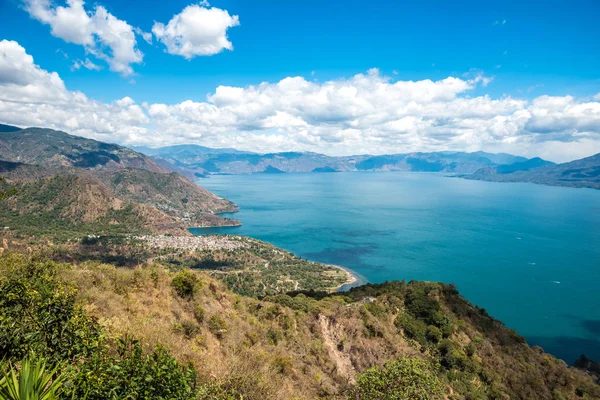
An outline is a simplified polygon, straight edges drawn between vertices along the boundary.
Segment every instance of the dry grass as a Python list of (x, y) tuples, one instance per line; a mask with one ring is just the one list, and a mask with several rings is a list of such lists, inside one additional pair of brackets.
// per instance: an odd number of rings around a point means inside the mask
[[(214, 380), (243, 392), (246, 399), (312, 399), (323, 395), (334, 396), (341, 395), (354, 380), (355, 374), (375, 364), (383, 364), (385, 360), (414, 352), (386, 323), (382, 330), (382, 337), (368, 337), (362, 328), (365, 317), (362, 304), (347, 305), (340, 299), (322, 300), (316, 313), (295, 312), (279, 305), (233, 294), (219, 282), (200, 272), (194, 271), (200, 282), (199, 287), (192, 299), (179, 298), (171, 286), (174, 273), (159, 266), (147, 265), (135, 269), (117, 268), (107, 264), (86, 263), (67, 271), (65, 278), (77, 282), (80, 300), (90, 314), (96, 316), (110, 336), (127, 334), (137, 338), (146, 346), (160, 345), (169, 348), (175, 357), (182, 362), (192, 361), (205, 380)], [(225, 332), (215, 332), (211, 325), (211, 316), (221, 317), (227, 326)], [(202, 322), (197, 321), (193, 312), (200, 304), (205, 310)], [(330, 329), (323, 330), (318, 318), (326, 320)], [(344, 360), (345, 369), (340, 368), (339, 358)]]

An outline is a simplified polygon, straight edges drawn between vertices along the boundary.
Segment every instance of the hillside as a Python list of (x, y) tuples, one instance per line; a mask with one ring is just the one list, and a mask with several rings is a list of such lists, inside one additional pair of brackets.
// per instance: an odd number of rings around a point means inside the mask
[(212, 214), (222, 212), (237, 212), (237, 206), (229, 201), (218, 197), (207, 190), (193, 183), (186, 178), (176, 173), (167, 174), (135, 169), (118, 169), (120, 170), (100, 171), (94, 173), (98, 178), (114, 191), (117, 196), (135, 202), (150, 205), (183, 221), (188, 221), (195, 223), (202, 220), (203, 214)]
[(64, 132), (40, 128), (28, 128), (16, 131), (0, 131), (0, 160), (52, 167), (64, 167), (69, 166), (90, 169), (101, 169), (134, 168), (143, 169), (155, 172), (167, 172), (147, 157), (128, 148), (71, 135)]
[(70, 238), (84, 235), (144, 233), (148, 232), (157, 233), (186, 234), (186, 224), (151, 206), (124, 201), (114, 195), (112, 191), (92, 176), (69, 174), (60, 174), (46, 178), (24, 182), (10, 183), (3, 179), (0, 183), (0, 192), (11, 194), (0, 200), (0, 225), (25, 235), (46, 236), (57, 238)]
[(136, 148), (142, 152), (157, 158), (162, 158), (178, 168), (184, 168), (199, 176), (211, 174), (244, 174), (269, 171), (269, 168), (287, 172), (358, 171), (397, 171), (471, 173), (482, 167), (524, 162), (528, 159), (507, 154), (494, 154), (482, 152), (471, 153), (457, 152), (413, 153), (375, 156), (367, 155), (336, 157), (307, 152), (288, 152), (260, 154), (229, 149), (214, 149), (193, 145), (182, 145), (155, 149), (145, 148)]
[[(28, 228), (27, 218), (39, 218), (50, 221), (53, 227), (69, 227), (68, 231), (96, 233), (127, 232), (126, 226), (131, 226), (129, 233), (167, 233), (183, 233), (188, 227), (240, 225), (238, 220), (220, 218), (216, 213), (237, 211), (237, 206), (228, 200), (222, 199), (180, 175), (163, 168), (146, 156), (123, 147), (83, 138), (52, 130), (36, 128), (12, 130), (7, 127), (0, 135), (0, 175), (19, 190), (19, 195), (0, 205), (7, 213), (0, 216), (0, 223), (20, 229), (42, 229), (50, 225), (44, 224)], [(96, 187), (95, 195), (81, 197), (80, 187)], [(143, 219), (139, 224), (125, 216), (126, 210)], [(96, 230), (80, 224), (93, 222)], [(52, 205), (47, 205), (48, 197), (55, 196)], [(77, 207), (82, 209), (74, 213), (72, 208)]]
[(542, 161), (536, 161), (534, 165), (526, 164), (528, 163), (520, 164), (515, 168), (506, 170), (488, 167), (480, 169), (471, 175), (463, 176), (464, 178), (469, 179), (492, 181), (497, 182), (528, 182), (532, 183), (556, 186), (579, 187), (584, 187), (600, 189), (600, 153), (593, 156), (571, 162), (560, 164), (549, 164)]
[[(0, 352), (3, 362), (20, 360), (34, 348), (37, 356), (62, 365), (65, 398), (116, 399), (131, 397), (141, 399), (169, 398), (186, 399), (360, 399), (600, 399), (600, 388), (588, 374), (570, 367), (538, 348), (530, 348), (521, 337), (461, 297), (452, 285), (428, 282), (396, 282), (362, 286), (345, 293), (299, 293), (281, 294), (258, 299), (233, 293), (205, 273), (190, 270), (170, 271), (159, 263), (147, 262), (136, 268), (121, 268), (89, 261), (75, 265), (55, 263), (43, 258), (6, 253), (0, 257)], [(19, 307), (26, 304), (29, 311), (24, 319)]]

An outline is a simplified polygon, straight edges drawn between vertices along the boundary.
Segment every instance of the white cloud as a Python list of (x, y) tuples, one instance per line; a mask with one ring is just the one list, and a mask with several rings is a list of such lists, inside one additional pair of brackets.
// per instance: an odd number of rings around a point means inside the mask
[(166, 26), (162, 23), (156, 22), (151, 30), (158, 40), (164, 44), (168, 53), (182, 56), (188, 60), (198, 56), (208, 56), (217, 54), (224, 50), (233, 50), (233, 44), (228, 40), (227, 33), (228, 29), (239, 25), (239, 19), (237, 15), (231, 16), (228, 11), (217, 8), (208, 8), (208, 3), (204, 2), (197, 5), (189, 5), (180, 13), (173, 16)]
[(0, 122), (22, 126), (44, 126), (106, 141), (128, 144), (164, 145), (179, 143), (196, 143), (217, 147), (231, 147), (262, 152), (300, 150), (340, 155), (362, 153), (375, 154), (449, 150), (462, 151), (503, 151), (526, 156), (542, 156), (557, 162), (587, 156), (600, 151), (600, 98), (577, 98), (570, 96), (540, 96), (532, 100), (518, 99), (510, 97), (470, 96), (473, 90), (484, 86), (489, 80), (480, 74), (466, 78), (449, 77), (441, 80), (395, 81), (383, 75), (376, 69), (347, 78), (318, 83), (299, 77), (289, 77), (277, 82), (242, 87), (220, 86), (203, 101), (188, 100), (177, 104), (139, 103), (128, 97), (109, 103), (94, 101), (81, 92), (68, 90), (58, 75), (41, 69), (17, 42), (0, 40)]
[[(68, 42), (84, 46), (86, 51), (107, 62), (111, 70), (126, 76), (133, 74), (132, 64), (141, 63), (144, 55), (136, 47), (135, 29), (126, 22), (117, 18), (106, 10), (103, 6), (97, 5), (93, 11), (86, 11), (83, 0), (67, 0), (65, 6), (56, 6), (48, 0), (24, 0), (26, 9), (32, 17), (50, 26), (52, 35)], [(142, 35), (146, 41), (146, 36)]]
[(71, 69), (73, 70), (77, 70), (83, 67), (89, 70), (99, 71), (103, 68), (102, 67), (94, 63), (88, 58), (84, 59), (86, 60), (75, 60), (72, 65)]
[(149, 44), (152, 44), (153, 42), (153, 38), (152, 33), (143, 31), (142, 29), (136, 27), (134, 30), (135, 33), (143, 38), (143, 40)]

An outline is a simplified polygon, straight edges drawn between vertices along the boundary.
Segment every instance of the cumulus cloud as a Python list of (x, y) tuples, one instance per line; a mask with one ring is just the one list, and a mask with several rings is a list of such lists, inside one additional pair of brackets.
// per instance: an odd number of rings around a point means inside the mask
[(22, 126), (44, 126), (106, 141), (127, 144), (163, 145), (195, 143), (216, 147), (231, 147), (262, 152), (297, 150), (313, 151), (335, 155), (365, 153), (375, 154), (449, 150), (462, 151), (503, 151), (526, 156), (542, 156), (555, 161), (564, 161), (590, 155), (600, 150), (600, 102), (598, 98), (577, 98), (570, 96), (540, 96), (532, 100), (508, 97), (470, 96), (474, 89), (482, 87), (490, 81), (482, 75), (415, 81), (394, 80), (375, 69), (351, 77), (319, 83), (300, 77), (289, 77), (273, 83), (266, 82), (245, 87), (219, 86), (202, 101), (188, 100), (175, 104), (139, 103), (128, 97), (110, 103), (98, 102), (77, 91), (69, 91), (56, 73), (42, 70), (16, 41), (0, 41), (0, 122)]
[[(124, 21), (119, 19), (107, 11), (103, 6), (99, 5), (92, 11), (86, 11), (83, 0), (67, 0), (65, 6), (56, 6), (48, 0), (24, 0), (25, 8), (32, 17), (50, 26), (52, 35), (68, 42), (84, 46), (86, 51), (107, 62), (111, 70), (126, 76), (133, 74), (132, 64), (141, 63), (143, 59), (143, 53), (137, 49), (137, 45), (134, 28)], [(142, 34), (144, 41), (148, 38)]]
[(206, 1), (197, 5), (190, 5), (183, 9), (181, 13), (175, 15), (166, 25), (157, 21), (153, 26), (152, 31), (158, 40), (164, 44), (168, 53), (182, 56), (188, 60), (198, 56), (210, 56), (219, 53), (224, 50), (233, 50), (233, 46), (227, 36), (227, 29), (240, 25), (238, 15), (231, 16), (226, 10), (213, 7), (211, 9)]

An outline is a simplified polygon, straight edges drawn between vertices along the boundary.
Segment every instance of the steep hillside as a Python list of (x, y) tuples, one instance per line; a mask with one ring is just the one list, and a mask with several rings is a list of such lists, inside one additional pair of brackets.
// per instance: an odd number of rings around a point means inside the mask
[(89, 234), (139, 234), (149, 232), (158, 233), (187, 234), (186, 225), (181, 221), (148, 205), (125, 201), (117, 196), (101, 182), (91, 175), (78, 174), (60, 174), (40, 179), (17, 182), (9, 182), (3, 179), (0, 183), (0, 191), (9, 192), (12, 194), (0, 200), (0, 225), (25, 235), (48, 235), (58, 238), (69, 238)]
[(218, 197), (207, 190), (193, 183), (177, 173), (164, 174), (134, 169), (120, 169), (120, 170), (96, 172), (94, 175), (109, 186), (117, 196), (139, 203), (150, 205), (183, 221), (194, 223), (201, 221), (204, 214), (211, 214), (223, 212), (237, 212), (237, 206), (229, 201)]
[(23, 130), (11, 131), (0, 131), (0, 160), (38, 165), (46, 167), (76, 167), (95, 170), (102, 169), (131, 168), (143, 169), (155, 172), (168, 172), (147, 157), (128, 148), (71, 135), (63, 132), (40, 128), (28, 128)]
[[(205, 274), (187, 270), (172, 272), (153, 262), (134, 269), (88, 262), (77, 265), (56, 264), (44, 259), (5, 254), (0, 259), (0, 327), (13, 327), (0, 330), (0, 360), (18, 361), (30, 351), (71, 369), (65, 389), (68, 398), (106, 399), (130, 398), (146, 399), (165, 398), (165, 392), (178, 399), (353, 399), (357, 400), (410, 399), (599, 399), (600, 389), (592, 377), (559, 361), (539, 348), (530, 348), (521, 337), (463, 299), (453, 286), (429, 282), (393, 282), (359, 287), (342, 294), (279, 294), (261, 300), (232, 293)], [(18, 309), (26, 303), (29, 311), (25, 319)]]
[[(556, 165), (547, 163), (540, 159), (533, 159), (526, 163), (521, 163), (511, 166), (505, 169), (499, 168), (483, 168), (470, 175), (464, 176), (464, 178), (470, 179), (491, 181), (498, 182), (526, 182), (556, 186), (581, 187), (600, 189), (600, 153), (593, 156), (570, 162)], [(529, 164), (533, 161), (533, 165)]]
[[(9, 126), (0, 135), (0, 175), (17, 185), (28, 183), (30, 187), (46, 187), (47, 181), (34, 182), (56, 176), (55, 181), (68, 186), (64, 195), (66, 199), (74, 202), (78, 199), (73, 193), (77, 184), (92, 181), (104, 191), (121, 202), (132, 206), (152, 220), (140, 225), (147, 227), (164, 227), (176, 224), (175, 232), (170, 227), (168, 231), (181, 233), (182, 227), (220, 226), (240, 225), (238, 220), (220, 218), (216, 213), (237, 211), (235, 204), (219, 197), (195, 184), (177, 173), (169, 172), (146, 156), (124, 147), (91, 140), (48, 129), (32, 128), (12, 131)], [(28, 210), (31, 202), (43, 203), (43, 192), (29, 190), (29, 197), (18, 196), (14, 198), (12, 208)], [(96, 200), (90, 197), (81, 200), (98, 202), (106, 210), (113, 209), (112, 202), (101, 196)], [(66, 175), (79, 177), (80, 181), (67, 181), (59, 178)], [(69, 218), (69, 212), (55, 212), (56, 217)], [(65, 202), (58, 202), (55, 207), (67, 206)], [(22, 225), (14, 220), (12, 225)], [(82, 203), (80, 207), (86, 207), (88, 203)], [(19, 205), (14, 202), (24, 201)], [(35, 194), (41, 198), (34, 199)], [(149, 232), (156, 232), (154, 228)]]

